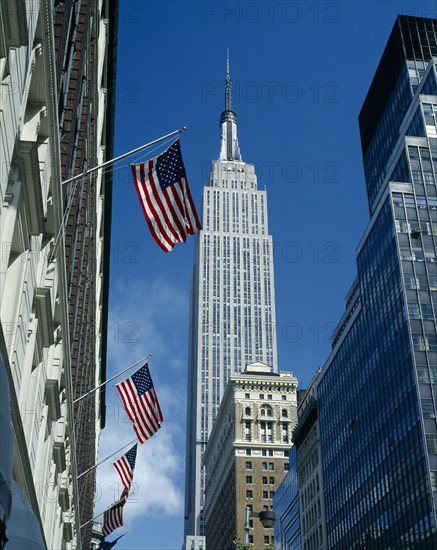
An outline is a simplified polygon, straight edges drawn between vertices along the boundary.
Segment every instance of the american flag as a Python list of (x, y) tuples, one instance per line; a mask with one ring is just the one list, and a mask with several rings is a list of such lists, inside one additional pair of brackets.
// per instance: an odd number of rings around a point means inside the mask
[(115, 468), (121, 479), (121, 481), (127, 492), (129, 491), (132, 482), (136, 459), (137, 451), (137, 444), (135, 444), (128, 452), (115, 462), (112, 464)]
[(145, 163), (131, 165), (135, 184), (147, 223), (155, 241), (165, 252), (171, 251), (177, 242), (185, 242), (188, 235), (192, 235), (201, 229), (200, 223), (190, 191), (181, 154), (180, 143), (177, 139), (167, 150), (157, 157)]
[(127, 493), (126, 488), (122, 494), (120, 500), (112, 504), (104, 513), (104, 518), (102, 532), (105, 537), (109, 535), (113, 531), (119, 527), (123, 526), (123, 507), (126, 502), (127, 498)]
[(163, 421), (163, 417), (147, 364), (146, 364), (129, 378), (116, 385), (116, 387), (120, 394), (127, 414), (131, 421), (140, 443), (144, 443), (148, 439), (160, 428)]
[(118, 540), (125, 536), (128, 533), (124, 533), (112, 541), (104, 541), (106, 540), (101, 541), (100, 546), (98, 550), (109, 550), (111, 549), (117, 544)]

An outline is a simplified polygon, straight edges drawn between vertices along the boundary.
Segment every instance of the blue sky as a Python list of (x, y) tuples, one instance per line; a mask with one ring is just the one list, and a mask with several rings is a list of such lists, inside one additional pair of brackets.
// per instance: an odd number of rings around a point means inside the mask
[[(275, 244), (275, 280), (279, 369), (293, 371), (304, 388), (329, 354), (329, 336), (343, 312), (343, 300), (355, 276), (355, 250), (369, 220), (364, 182), (357, 117), (397, 14), (437, 17), (436, 2), (367, 1), (333, 2), (244, 1), (228, 2), (120, 0), (115, 141), (116, 156), (186, 125), (188, 129), (181, 137), (182, 151), (193, 197), (200, 213), (202, 190), (210, 163), (219, 156), (219, 117), (222, 109), (226, 51), (229, 47), (242, 160), (256, 164), (259, 186), (268, 190), (269, 231)], [(108, 367), (110, 376), (150, 352), (150, 368), (165, 419), (161, 431), (139, 448), (135, 476), (138, 490), (125, 507), (125, 524), (129, 533), (117, 544), (117, 549), (171, 550), (181, 548), (183, 537), (183, 510), (189, 289), (193, 259), (193, 240), (165, 255), (148, 232), (127, 164), (122, 164), (114, 172), (114, 193), (111, 260)], [(111, 382), (108, 389), (107, 427), (102, 434), (102, 458), (135, 437)], [(104, 510), (117, 494), (117, 476), (110, 461), (98, 468), (97, 514)], [(107, 538), (111, 539), (125, 531), (123, 527)], [(140, 157), (151, 158), (159, 150)]]

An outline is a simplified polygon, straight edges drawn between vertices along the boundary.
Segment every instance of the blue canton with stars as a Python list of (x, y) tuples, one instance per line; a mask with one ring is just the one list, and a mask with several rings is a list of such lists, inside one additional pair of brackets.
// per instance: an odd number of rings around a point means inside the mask
[(143, 395), (145, 393), (153, 388), (153, 384), (147, 364), (140, 369), (132, 375), (132, 380), (139, 396)]
[(157, 157), (156, 166), (156, 171), (158, 178), (159, 184), (162, 189), (165, 189), (171, 185), (180, 181), (186, 176), (183, 160), (182, 159), (179, 140), (177, 140), (162, 154)]
[(135, 466), (137, 451), (137, 444), (129, 450), (126, 454), (125, 456), (129, 463), (130, 467), (132, 471), (134, 470)]

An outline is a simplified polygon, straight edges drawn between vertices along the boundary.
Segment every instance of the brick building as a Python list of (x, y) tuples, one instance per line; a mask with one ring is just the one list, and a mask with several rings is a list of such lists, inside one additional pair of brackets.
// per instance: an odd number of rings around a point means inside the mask
[[(61, 171), (63, 181), (111, 158), (113, 149), (117, 12), (118, 2), (103, 0), (71, 0), (64, 2), (55, 2), (54, 19), (54, 40), (56, 52), (56, 70), (60, 139)], [(69, 308), (69, 324), (72, 376), (74, 399), (78, 398), (104, 380), (106, 369), (107, 312), (109, 277), (109, 254), (112, 184), (111, 172), (100, 171), (63, 186), (65, 221), (65, 247)], [(104, 391), (78, 402), (75, 407), (78, 475), (89, 469), (96, 462), (99, 431), (104, 427), (105, 413)], [(96, 480), (94, 470), (79, 479), (81, 525), (93, 518), (93, 504)], [(92, 524), (88, 524), (82, 531), (82, 539), (85, 547), (89, 547)]]
[[(205, 451), (206, 489), (205, 499), (206, 521), (206, 544), (209, 549), (214, 550), (233, 547), (233, 540), (243, 539), (247, 507), (254, 512), (271, 510), (273, 495), (288, 470), (288, 459), (292, 432), (297, 420), (297, 400), (296, 396), (297, 380), (290, 372), (273, 373), (272, 368), (262, 363), (254, 363), (247, 366), (241, 374), (232, 376), (227, 386)], [(256, 549), (273, 544), (273, 529), (264, 529), (260, 521), (250, 518), (249, 541)]]

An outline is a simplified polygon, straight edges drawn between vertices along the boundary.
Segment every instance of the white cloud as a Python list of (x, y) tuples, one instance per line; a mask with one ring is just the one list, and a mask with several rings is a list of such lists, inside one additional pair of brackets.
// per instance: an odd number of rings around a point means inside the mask
[[(181, 323), (181, 319), (188, 320), (188, 302), (185, 290), (160, 278), (126, 285), (119, 281), (111, 286), (111, 295), (108, 328), (108, 377), (125, 368), (150, 352), (154, 355), (149, 363), (151, 372), (164, 418), (162, 428), (149, 440), (138, 447), (133, 489), (124, 509), (124, 523), (128, 526), (134, 519), (161, 516), (174, 517), (183, 514), (184, 453), (185, 436), (184, 429), (186, 403), (186, 360), (187, 322)], [(107, 425), (102, 432), (99, 456), (100, 460), (113, 452), (125, 442), (135, 439), (133, 428), (124, 411), (120, 397), (114, 387), (123, 377), (107, 384)], [(95, 513), (100, 513), (119, 497), (122, 489), (118, 475), (112, 463), (128, 450), (129, 446), (98, 467)], [(129, 376), (134, 371), (129, 371), (124, 377)]]
[(120, 370), (122, 365), (133, 362), (150, 352), (153, 356), (152, 360), (165, 361), (165, 366), (173, 371), (181, 371), (186, 364), (186, 351), (188, 312), (188, 302), (185, 289), (162, 279), (156, 279), (147, 281), (136, 282), (127, 286), (119, 281), (111, 290), (108, 330), (108, 355), (113, 371)]
[[(178, 432), (178, 428), (171, 424), (165, 425), (165, 420), (162, 428), (149, 440), (142, 445), (138, 444), (138, 450), (132, 490), (124, 509), (125, 524), (140, 516), (174, 516), (182, 513), (183, 497), (177, 483), (182, 478), (183, 463), (180, 459), (180, 455), (175, 448), (174, 431)], [(118, 475), (112, 464), (117, 459), (131, 447), (127, 447), (99, 467), (97, 480), (98, 488), (95, 510), (97, 514), (103, 511), (116, 499), (120, 496), (122, 488)], [(129, 443), (130, 437), (134, 440), (135, 435), (128, 423), (111, 424), (102, 434), (100, 457), (106, 457), (125, 441)]]

